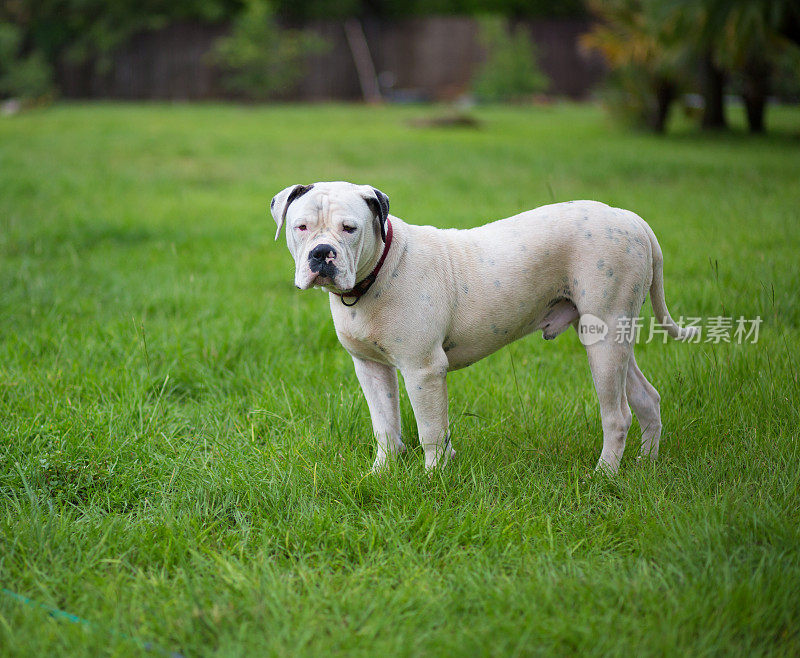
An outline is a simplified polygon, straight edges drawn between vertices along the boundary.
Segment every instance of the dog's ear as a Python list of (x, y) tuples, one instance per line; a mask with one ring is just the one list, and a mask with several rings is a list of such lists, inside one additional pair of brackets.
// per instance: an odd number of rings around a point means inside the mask
[(279, 236), (286, 219), (286, 215), (289, 205), (295, 200), (312, 189), (314, 185), (298, 185), (300, 184), (287, 187), (277, 194), (272, 200), (270, 206), (271, 213), (277, 224), (277, 230), (275, 236), (276, 241)]
[(386, 224), (389, 212), (389, 199), (387, 195), (375, 188), (370, 188), (371, 192), (367, 192), (364, 197), (368, 205), (374, 214), (379, 224), (382, 240), (386, 242)]

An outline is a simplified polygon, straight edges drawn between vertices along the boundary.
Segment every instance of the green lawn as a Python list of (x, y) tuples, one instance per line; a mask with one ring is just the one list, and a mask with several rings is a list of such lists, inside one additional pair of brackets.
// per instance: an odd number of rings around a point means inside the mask
[[(798, 440), (800, 319), (800, 109), (773, 109), (769, 136), (701, 135), (679, 120), (667, 138), (627, 132), (611, 126), (597, 107), (478, 109), (482, 129), (414, 128), (409, 121), (435, 112), (429, 108), (64, 105), (0, 121), (0, 586), (91, 621), (91, 627), (55, 618), (0, 592), (0, 655), (139, 655), (141, 640), (188, 655), (798, 655), (800, 651), (800, 477)], [(295, 290), (291, 258), (267, 211), (271, 196), (290, 183), (341, 179), (372, 184), (390, 195), (393, 213), (410, 222), (465, 228), (556, 200), (591, 198), (634, 210), (652, 225), (664, 250), (667, 299), (674, 316), (763, 317), (758, 344), (650, 344), (637, 347), (638, 364), (661, 393), (664, 430), (660, 460), (653, 465), (634, 462), (640, 428), (634, 423), (619, 477), (591, 476), (601, 448), (601, 421), (584, 351), (572, 331), (549, 343), (534, 335), (449, 378), (451, 423), (458, 458), (441, 474), (425, 475), (419, 446), (381, 477), (366, 475), (374, 454), (368, 413), (347, 353), (338, 345), (323, 292)], [(410, 406), (403, 398), (404, 436), (409, 447), (418, 444)]]

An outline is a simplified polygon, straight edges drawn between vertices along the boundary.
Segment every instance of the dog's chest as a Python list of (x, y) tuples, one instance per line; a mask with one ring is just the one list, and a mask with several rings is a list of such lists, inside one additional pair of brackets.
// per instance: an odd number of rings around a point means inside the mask
[[(380, 330), (381, 324), (375, 321), (375, 317), (361, 309), (341, 305), (343, 308), (332, 308), (335, 329), (340, 342), (351, 355), (364, 359), (372, 360), (388, 364), (393, 363), (391, 352), (390, 340), (385, 336), (385, 332)], [(337, 300), (336, 304), (341, 304)]]

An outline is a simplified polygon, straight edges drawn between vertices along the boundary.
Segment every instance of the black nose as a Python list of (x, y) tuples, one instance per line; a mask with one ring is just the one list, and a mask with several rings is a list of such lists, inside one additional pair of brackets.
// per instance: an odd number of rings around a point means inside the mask
[(310, 251), (308, 258), (312, 262), (324, 263), (329, 258), (334, 259), (336, 256), (336, 251), (331, 245), (325, 244), (319, 244)]

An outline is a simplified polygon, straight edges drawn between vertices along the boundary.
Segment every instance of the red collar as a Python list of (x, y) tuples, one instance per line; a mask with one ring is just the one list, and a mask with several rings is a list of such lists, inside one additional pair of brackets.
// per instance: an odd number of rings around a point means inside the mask
[[(351, 290), (339, 293), (333, 292), (332, 294), (339, 296), (342, 302), (345, 306), (353, 306), (369, 289), (375, 281), (380, 270), (386, 258), (392, 243), (393, 233), (392, 224), (387, 217), (387, 229), (383, 252), (375, 267), (369, 275), (355, 285)], [(350, 298), (355, 298), (351, 303), (345, 302), (345, 297)]]

